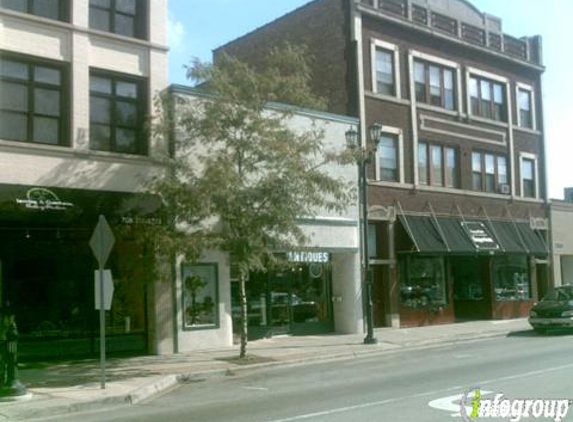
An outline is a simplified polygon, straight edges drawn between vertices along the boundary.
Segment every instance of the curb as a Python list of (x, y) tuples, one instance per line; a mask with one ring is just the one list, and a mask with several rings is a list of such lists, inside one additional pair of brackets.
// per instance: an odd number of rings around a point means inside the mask
[(385, 342), (393, 347), (382, 348), (374, 346), (370, 349), (334, 353), (326, 356), (320, 355), (273, 361), (233, 367), (203, 371), (185, 372), (165, 376), (151, 383), (124, 394), (72, 403), (60, 404), (33, 409), (24, 410), (8, 416), (3, 414), (0, 407), (0, 419), (7, 416), (9, 420), (28, 420), (89, 411), (141, 403), (156, 398), (181, 385), (222, 377), (269, 369), (285, 368), (310, 364), (397, 353), (406, 350), (420, 350), (447, 346), (507, 336), (510, 331), (499, 331), (474, 334), (463, 336), (446, 336), (424, 341), (418, 341), (414, 340), (400, 344)]
[(332, 353), (326, 356), (321, 355), (274, 361), (233, 367), (234, 368), (221, 369), (199, 372), (191, 372), (182, 374), (178, 376), (179, 383), (182, 384), (193, 382), (197, 382), (219, 377), (227, 376), (231, 376), (251, 371), (280, 368), (287, 368), (293, 366), (302, 366), (308, 364), (318, 363), (389, 354), (394, 354), (406, 350), (420, 350), (443, 347), (463, 343), (467, 343), (507, 336), (507, 331), (493, 333), (487, 333), (465, 337), (448, 337), (420, 342), (413, 341), (402, 345), (386, 342), (394, 347), (388, 348), (379, 348), (371, 345), (372, 349), (347, 352)]
[(136, 404), (156, 397), (176, 387), (181, 383), (179, 381), (180, 375), (168, 375), (153, 383), (139, 388), (131, 392), (127, 396), (127, 401), (131, 404)]

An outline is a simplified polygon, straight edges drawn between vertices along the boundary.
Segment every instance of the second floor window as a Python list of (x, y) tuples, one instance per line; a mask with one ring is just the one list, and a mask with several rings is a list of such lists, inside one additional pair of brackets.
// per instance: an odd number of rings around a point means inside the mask
[(420, 142), (418, 146), (418, 166), (419, 180), (420, 184), (425, 185), (441, 187), (457, 188), (459, 184), (458, 179), (458, 162), (456, 149), (434, 144), (429, 144), (425, 142)]
[(68, 128), (68, 102), (66, 96), (67, 88), (65, 68), (61, 64), (9, 56), (0, 56), (0, 122), (0, 139), (52, 145), (66, 145)]
[(522, 196), (528, 198), (534, 198), (537, 196), (535, 178), (535, 160), (528, 158), (521, 158), (521, 168), (522, 190)]
[(145, 38), (143, 6), (145, 2), (140, 0), (89, 0), (89, 24), (90, 28), (136, 38)]
[(509, 194), (507, 166), (507, 160), (505, 156), (478, 151), (472, 152), (472, 189), (476, 191), (483, 191), (491, 193), (496, 193)]
[(454, 72), (450, 69), (440, 66), (419, 61), (414, 62), (414, 69), (415, 89), (416, 101), (429, 104), (451, 110), (455, 109), (454, 92)]
[(400, 180), (398, 160), (398, 138), (396, 135), (386, 134), (382, 134), (378, 148), (377, 154), (378, 162), (378, 180), (393, 182), (397, 182)]
[(67, 21), (69, 14), (69, 0), (0, 0), (0, 6), (9, 9), (46, 18), (63, 21)]
[(394, 52), (389, 50), (377, 47), (375, 51), (375, 88), (377, 93), (394, 96), (396, 92), (395, 87), (394, 62)]
[(533, 121), (533, 115), (532, 92), (529, 90), (518, 88), (519, 123), (521, 127), (532, 129), (534, 128)]
[(90, 76), (90, 148), (96, 150), (132, 154), (147, 154), (147, 143), (143, 128), (144, 124), (145, 102), (142, 82), (129, 77), (120, 76), (115, 74), (92, 72)]
[(507, 110), (505, 96), (505, 84), (474, 76), (470, 77), (470, 85), (469, 89), (470, 99), (471, 115), (478, 116), (488, 119), (499, 121), (507, 121)]

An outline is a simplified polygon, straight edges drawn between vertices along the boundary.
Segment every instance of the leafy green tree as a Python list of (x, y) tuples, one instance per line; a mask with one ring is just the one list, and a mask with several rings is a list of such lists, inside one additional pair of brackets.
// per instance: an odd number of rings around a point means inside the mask
[(156, 181), (152, 190), (162, 197), (173, 224), (161, 227), (154, 235), (155, 242), (165, 252), (184, 255), (187, 260), (196, 261), (206, 250), (220, 250), (228, 252), (239, 273), (241, 313), (241, 359), (246, 356), (247, 334), (247, 303), (245, 284), (251, 271), (262, 270), (279, 263), (276, 252), (302, 247), (308, 240), (297, 223), (300, 217), (313, 217), (321, 210), (341, 211), (354, 199), (354, 193), (348, 181), (334, 177), (325, 165), (334, 162), (343, 165), (353, 160), (343, 153), (327, 150), (322, 131), (313, 126), (303, 131), (291, 129), (288, 123), (294, 112), (288, 107), (273, 107), (270, 101), (317, 109), (324, 108), (324, 101), (312, 94), (309, 85), (311, 75), (305, 48), (287, 45), (271, 51), (258, 70), (232, 57), (224, 56), (214, 65), (195, 61), (188, 69), (188, 77), (198, 84), (192, 96), (173, 94), (162, 98), (161, 105), (165, 111), (155, 128), (158, 135), (171, 136), (174, 154), (169, 161), (169, 175)]

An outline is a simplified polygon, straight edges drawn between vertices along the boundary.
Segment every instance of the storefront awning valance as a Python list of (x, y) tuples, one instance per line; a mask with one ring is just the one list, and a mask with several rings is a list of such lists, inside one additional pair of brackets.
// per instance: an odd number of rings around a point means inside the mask
[(530, 228), (529, 224), (510, 221), (497, 221), (475, 220), (465, 221), (461, 219), (450, 217), (412, 216), (400, 215), (399, 220), (410, 238), (416, 250), (422, 253), (453, 253), (457, 254), (494, 253), (517, 253), (524, 254), (545, 255), (549, 253), (547, 246), (539, 234)]
[(447, 251), (444, 243), (441, 239), (440, 234), (431, 219), (427, 217), (409, 216), (399, 216), (399, 219), (409, 236), (418, 252), (433, 253), (443, 253)]
[(521, 253), (539, 255), (549, 255), (549, 250), (545, 242), (537, 232), (531, 229), (530, 225), (526, 223), (521, 223), (509, 221), (492, 221), (491, 224), (500, 243), (504, 252), (509, 253)]
[(77, 189), (0, 184), (0, 225), (7, 225), (11, 227), (24, 226), (28, 227), (41, 226), (91, 227), (95, 225), (99, 214), (104, 214), (111, 224), (122, 224), (126, 225), (143, 224), (162, 224), (163, 214), (161, 200), (154, 195), (139, 193), (100, 191)]

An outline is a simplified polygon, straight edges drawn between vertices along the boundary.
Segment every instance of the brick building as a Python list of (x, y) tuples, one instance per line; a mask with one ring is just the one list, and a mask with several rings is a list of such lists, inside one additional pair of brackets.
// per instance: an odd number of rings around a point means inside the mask
[(383, 124), (383, 133), (375, 157), (368, 169), (370, 263), (374, 269), (374, 313), (376, 326), (411, 326), (475, 319), (525, 316), (532, 303), (551, 285), (547, 244), (548, 216), (541, 77), (543, 72), (541, 36), (515, 38), (502, 32), (502, 19), (482, 12), (465, 0), (316, 0), (214, 51), (215, 58), (224, 51), (256, 65), (269, 47), (287, 40), (295, 44), (305, 44), (313, 57), (314, 89), (327, 98), (329, 111), (359, 117), (362, 140), (373, 122)]
[(116, 235), (116, 242), (107, 265), (112, 271), (115, 284), (114, 304), (106, 319), (109, 351), (162, 352), (166, 336), (157, 321), (162, 321), (160, 291), (166, 283), (156, 283), (150, 276), (150, 257), (134, 242), (133, 233), (140, 223), (156, 223), (158, 204), (140, 193), (144, 179), (164, 169), (161, 162), (168, 150), (164, 140), (151, 138), (145, 131), (145, 121), (151, 112), (153, 95), (167, 86), (167, 0), (96, 1), (92, 0), (0, 1), (0, 237), (0, 305), (15, 315), (21, 337), (19, 351), (21, 357), (98, 353), (98, 315), (94, 308), (94, 271), (96, 264), (88, 243), (100, 213), (105, 214)]

